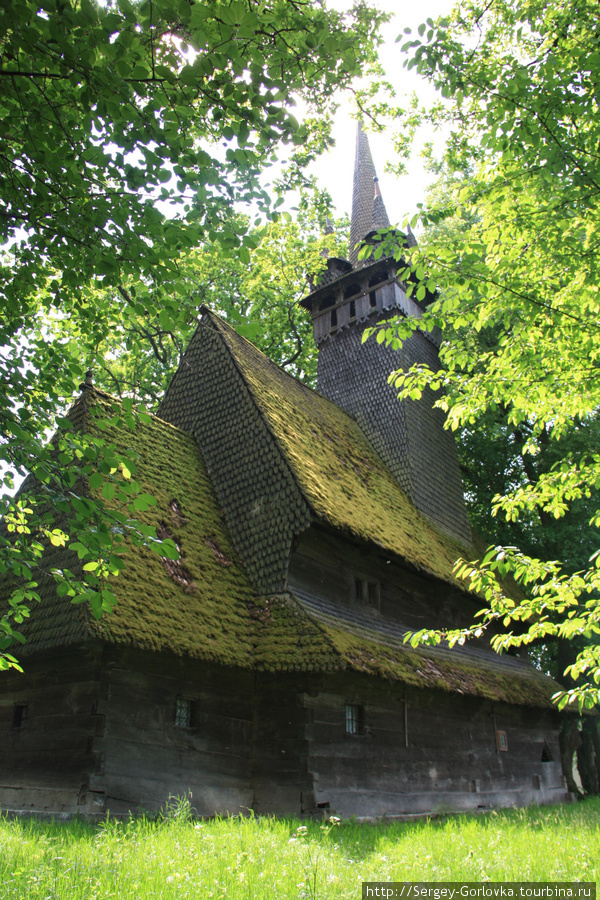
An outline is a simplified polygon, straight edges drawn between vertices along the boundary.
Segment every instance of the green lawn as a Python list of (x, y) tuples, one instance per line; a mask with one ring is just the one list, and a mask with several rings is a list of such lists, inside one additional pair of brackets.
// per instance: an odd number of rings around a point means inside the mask
[(238, 818), (193, 822), (182, 815), (156, 821), (141, 818), (122, 823), (111, 821), (95, 826), (78, 821), (63, 823), (0, 819), (0, 898), (14, 900), (145, 900), (149, 898), (250, 898), (276, 900), (283, 898), (361, 898), (361, 881), (600, 881), (600, 799), (591, 799), (577, 805), (494, 812), (475, 816), (455, 816), (426, 821), (369, 825), (346, 821), (339, 824), (301, 822), (297, 820)]

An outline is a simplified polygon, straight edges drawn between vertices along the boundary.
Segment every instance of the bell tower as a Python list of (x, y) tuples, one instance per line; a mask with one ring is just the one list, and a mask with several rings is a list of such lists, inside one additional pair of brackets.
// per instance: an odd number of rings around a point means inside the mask
[[(358, 260), (358, 244), (373, 232), (390, 224), (380, 190), (366, 135), (359, 122), (357, 132), (349, 260), (328, 258), (326, 272), (317, 287), (301, 303), (311, 312), (318, 351), (317, 389), (355, 418), (397, 481), (419, 510), (442, 530), (463, 542), (471, 538), (453, 435), (444, 429), (444, 413), (432, 407), (436, 397), (428, 388), (419, 401), (399, 401), (387, 380), (391, 371), (424, 362), (433, 369), (439, 368), (439, 338), (426, 331), (416, 331), (398, 351), (378, 344), (373, 338), (362, 345), (362, 335), (366, 328), (397, 315), (421, 317), (432, 296), (419, 303), (406, 293), (406, 285), (396, 274), (403, 266), (390, 258)], [(417, 244), (411, 231), (404, 238), (407, 247)]]

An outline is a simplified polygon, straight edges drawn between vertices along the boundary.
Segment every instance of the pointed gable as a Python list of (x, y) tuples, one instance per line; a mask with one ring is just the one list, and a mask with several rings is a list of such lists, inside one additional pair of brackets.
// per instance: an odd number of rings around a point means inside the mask
[[(205, 308), (198, 328), (170, 385), (159, 411), (160, 417), (184, 429), (195, 438), (202, 452), (218, 500), (225, 514), (232, 537), (256, 590), (261, 593), (284, 590), (288, 557), (293, 537), (310, 524), (310, 509), (285, 458), (277, 444), (252, 389), (242, 352), (233, 353), (235, 332)], [(276, 370), (257, 349), (251, 348), (266, 364)]]

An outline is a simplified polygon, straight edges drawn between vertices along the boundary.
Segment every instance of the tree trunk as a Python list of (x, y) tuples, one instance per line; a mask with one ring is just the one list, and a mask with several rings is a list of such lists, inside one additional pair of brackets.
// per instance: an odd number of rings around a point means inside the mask
[(593, 767), (596, 789), (595, 793), (600, 794), (600, 721), (598, 718), (587, 717), (584, 721), (584, 735), (586, 735), (590, 743), (594, 757), (593, 762)]
[(578, 768), (582, 784), (585, 794), (592, 795), (598, 795), (598, 776), (592, 730), (595, 726), (594, 722), (590, 723), (587, 719), (584, 719), (581, 734), (581, 743), (577, 750), (577, 756)]
[(567, 789), (581, 799), (583, 796), (574, 779), (573, 774), (573, 758), (574, 754), (582, 743), (578, 728), (578, 719), (569, 716), (564, 718), (559, 737), (562, 770), (566, 781)]

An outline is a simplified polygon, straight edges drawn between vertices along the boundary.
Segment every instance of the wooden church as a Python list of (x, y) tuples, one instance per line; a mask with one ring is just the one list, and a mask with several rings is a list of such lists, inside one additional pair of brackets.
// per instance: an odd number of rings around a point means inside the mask
[[(48, 571), (55, 565), (75, 566), (74, 555), (55, 548), (43, 561), (38, 578), (45, 601), (32, 614), (22, 655), (26, 673), (0, 674), (0, 809), (105, 815), (158, 809), (172, 796), (187, 795), (199, 815), (238, 813), (380, 817), (563, 801), (567, 796), (561, 772), (557, 713), (550, 699), (557, 685), (520, 657), (496, 655), (483, 641), (458, 648), (412, 648), (402, 640), (408, 629), (467, 625), (481, 605), (452, 574), (455, 559), (478, 554), (467, 519), (455, 447), (429, 397), (401, 405), (386, 380), (390, 370), (419, 361), (437, 364), (438, 338), (418, 330), (399, 352), (360, 339), (365, 328), (390, 315), (421, 316), (424, 307), (408, 296), (392, 259), (360, 262), (353, 248), (350, 260), (329, 259), (325, 276), (303, 303), (312, 316), (319, 351), (317, 391), (293, 379), (209, 310), (202, 309), (199, 324), (155, 419), (131, 432), (108, 431), (108, 437), (138, 453), (138, 482), (159, 501), (146, 515), (161, 537), (173, 537), (180, 559), (164, 560), (142, 548), (133, 548), (112, 588), (119, 600), (114, 613), (99, 619), (54, 593)], [(388, 223), (366, 138), (358, 128), (351, 245)], [(79, 428), (93, 431), (117, 401), (90, 387), (76, 401), (70, 415)]]

